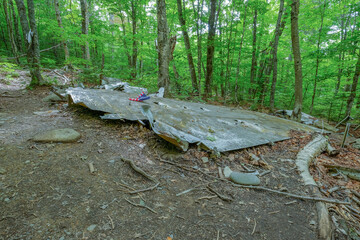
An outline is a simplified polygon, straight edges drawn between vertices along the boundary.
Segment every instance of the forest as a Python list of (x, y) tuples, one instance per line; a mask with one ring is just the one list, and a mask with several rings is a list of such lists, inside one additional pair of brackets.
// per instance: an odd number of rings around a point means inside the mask
[(177, 98), (248, 106), (251, 110), (266, 109), (294, 109), (293, 114), (296, 119), (302, 111), (334, 122), (349, 116), (358, 119), (360, 106), (360, 91), (357, 87), (360, 73), (359, 19), (360, 3), (355, 0), (279, 0), (273, 1), (255, 0), (251, 1), (207, 0), (124, 0), (120, 1), (100, 0), (37, 0), (3, 0), (0, 4), (0, 63), (14, 64), (31, 69), (32, 85), (40, 85), (50, 81), (40, 74), (45, 69), (66, 68), (81, 71), (78, 81), (90, 84), (99, 84), (103, 76), (120, 78), (137, 86), (147, 87), (150, 92), (156, 92), (159, 87), (165, 87), (165, 95)]

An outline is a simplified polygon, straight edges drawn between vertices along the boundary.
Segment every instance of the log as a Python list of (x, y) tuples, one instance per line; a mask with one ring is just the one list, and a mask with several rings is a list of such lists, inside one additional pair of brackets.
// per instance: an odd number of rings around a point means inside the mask
[[(328, 139), (321, 135), (318, 135), (299, 152), (296, 160), (296, 164), (301, 176), (311, 195), (315, 197), (321, 197), (321, 194), (317, 185), (309, 171), (309, 167), (314, 158), (320, 154), (328, 148)], [(332, 236), (332, 229), (326, 203), (322, 202), (317, 202), (316, 205), (318, 217), (318, 229), (319, 239), (326, 240), (331, 240)]]

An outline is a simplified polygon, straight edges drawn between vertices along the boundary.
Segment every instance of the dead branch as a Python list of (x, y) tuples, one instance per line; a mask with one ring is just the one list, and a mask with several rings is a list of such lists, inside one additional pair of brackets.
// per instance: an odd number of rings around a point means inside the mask
[(221, 200), (226, 201), (233, 201), (233, 199), (226, 196), (217, 192), (216, 190), (211, 187), (209, 186), (211, 185), (207, 185), (207, 187), (210, 191), (218, 196)]
[(129, 164), (133, 169), (135, 171), (142, 175), (146, 178), (156, 183), (158, 183), (158, 181), (156, 179), (145, 172), (140, 168), (136, 166), (132, 160), (123, 158), (122, 157), (119, 159)]
[(268, 188), (263, 187), (259, 186), (241, 185), (233, 183), (230, 183), (234, 186), (244, 188), (254, 189), (258, 190), (262, 190), (275, 193), (282, 195), (288, 196), (293, 198), (305, 200), (310, 200), (319, 202), (319, 201), (328, 203), (341, 204), (346, 205), (350, 205), (350, 203), (348, 202), (340, 201), (336, 199), (325, 198), (317, 197), (313, 197), (300, 195), (284, 192), (279, 191)]
[[(52, 49), (56, 48), (63, 44), (63, 42), (62, 42), (58, 44), (49, 48), (40, 50), (40, 52), (43, 52), (48, 51)], [(15, 59), (26, 56), (28, 54), (22, 54), (16, 57), (11, 57), (7, 59), (9, 60)]]
[(130, 194), (134, 194), (142, 192), (154, 190), (160, 183), (159, 182), (157, 183), (153, 186), (148, 188), (137, 190), (129, 192)]
[(151, 208), (145, 205), (143, 205), (132, 202), (125, 198), (126, 201), (132, 205), (137, 207), (141, 207), (147, 209), (152, 212), (156, 214), (157, 214), (157, 212)]

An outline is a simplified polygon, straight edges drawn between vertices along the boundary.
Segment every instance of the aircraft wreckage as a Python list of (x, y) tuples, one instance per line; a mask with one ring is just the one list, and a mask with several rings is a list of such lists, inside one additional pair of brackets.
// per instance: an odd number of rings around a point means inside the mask
[(142, 90), (122, 92), (104, 89), (95, 89), (69, 88), (67, 92), (69, 96), (69, 103), (83, 106), (93, 110), (104, 112), (102, 119), (122, 119), (141, 122), (149, 121), (152, 129), (155, 133), (164, 139), (186, 151), (189, 145), (194, 143), (202, 145), (201, 147), (219, 152), (223, 152), (251, 147), (275, 142), (288, 139), (290, 130), (299, 130), (309, 132), (320, 131), (319, 129), (292, 121), (261, 113), (233, 108), (198, 103), (188, 102), (153, 96), (149, 99), (142, 102), (130, 101), (129, 99)]

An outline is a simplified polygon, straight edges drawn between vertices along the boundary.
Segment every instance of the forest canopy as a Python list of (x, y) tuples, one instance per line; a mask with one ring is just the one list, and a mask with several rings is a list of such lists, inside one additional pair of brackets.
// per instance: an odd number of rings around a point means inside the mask
[(296, 102), (301, 104), (301, 111), (331, 120), (339, 120), (348, 115), (359, 118), (360, 91), (357, 87), (360, 73), (360, 18), (360, 2), (356, 0), (286, 0), (268, 1), (260, 0), (248, 1), (210, 0), (126, 0), (119, 1), (95, 0), (2, 0), (0, 4), (0, 62), (10, 62), (29, 67), (32, 77), (32, 84), (41, 84), (44, 80), (41, 75), (42, 69), (68, 67), (81, 70), (81, 81), (98, 84), (102, 76), (119, 78), (138, 86), (146, 87), (151, 91), (157, 91), (158, 87), (165, 86), (168, 96), (235, 104), (250, 104), (251, 108), (293, 109)]

